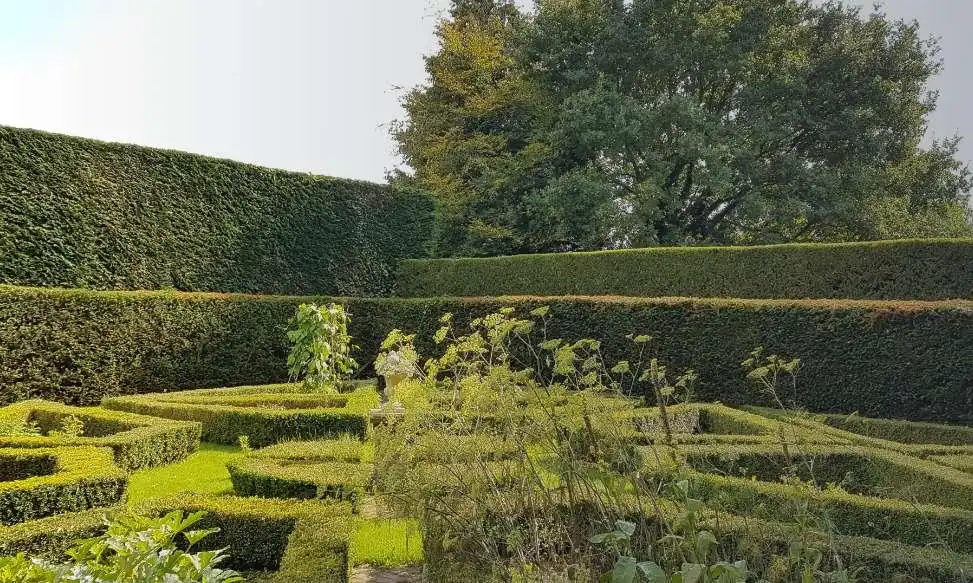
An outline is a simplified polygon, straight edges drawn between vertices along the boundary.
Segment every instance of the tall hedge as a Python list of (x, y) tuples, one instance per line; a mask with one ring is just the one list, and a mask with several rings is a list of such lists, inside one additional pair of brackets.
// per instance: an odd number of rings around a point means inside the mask
[[(767, 352), (802, 358), (798, 399), (810, 409), (823, 412), (859, 412), (864, 416), (973, 423), (973, 301), (917, 302), (800, 300), (705, 300), (567, 297), (562, 298), (399, 299), (395, 298), (344, 299), (353, 317), (351, 331), (362, 350), (355, 356), (363, 363), (371, 362), (384, 335), (393, 327), (420, 333), (420, 351), (431, 354), (431, 337), (443, 312), (454, 312), (460, 322), (510, 304), (525, 310), (540, 305), (552, 306), (550, 337), (601, 339), (609, 360), (631, 356), (627, 333), (653, 334), (656, 354), (675, 369), (691, 366), (700, 371), (699, 398), (734, 403), (759, 403), (763, 401), (747, 387), (740, 364), (754, 346), (763, 345)], [(279, 382), (286, 378), (285, 324), (299, 302), (328, 299), (163, 292), (102, 292), (6, 287), (0, 286), (0, 389), (4, 401), (38, 397), (86, 404), (98, 402), (103, 396), (187, 388)]]
[(890, 241), (842, 244), (797, 244), (751, 247), (669, 247), (581, 253), (540, 254), (490, 258), (406, 260), (399, 273), (397, 293), (402, 296), (493, 296), (509, 294), (554, 296), (563, 295), (595, 295), (771, 298), (924, 299), (973, 298), (973, 239)]
[(174, 289), (251, 293), (380, 295), (390, 291), (395, 270), (401, 258), (424, 256), (426, 240), (432, 226), (432, 201), (425, 195), (371, 183), (283, 171), (174, 151), (107, 143), (74, 137), (0, 126), (0, 283), (48, 287), (57, 286), (96, 289)]

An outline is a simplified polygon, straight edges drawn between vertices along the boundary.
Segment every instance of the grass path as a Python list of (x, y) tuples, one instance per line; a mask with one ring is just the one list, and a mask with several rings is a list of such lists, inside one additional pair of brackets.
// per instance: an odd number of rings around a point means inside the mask
[(203, 443), (198, 452), (175, 464), (138, 471), (131, 475), (128, 490), (129, 503), (135, 503), (188, 491), (215, 494), (225, 494), (232, 491), (232, 486), (226, 466), (227, 462), (242, 455), (240, 447), (207, 443)]

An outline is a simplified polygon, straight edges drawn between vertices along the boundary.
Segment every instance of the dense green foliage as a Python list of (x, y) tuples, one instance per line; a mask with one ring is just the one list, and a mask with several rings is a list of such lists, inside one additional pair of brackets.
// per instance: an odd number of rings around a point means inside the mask
[[(113, 397), (105, 400), (105, 408), (179, 420), (202, 423), (202, 438), (206, 441), (230, 445), (238, 443), (241, 436), (245, 436), (251, 446), (260, 447), (290, 439), (308, 439), (345, 434), (365, 435), (368, 411), (377, 405), (379, 398), (372, 387), (364, 387), (345, 395), (316, 394), (312, 395), (275, 392), (280, 386), (207, 389), (185, 393), (157, 393), (138, 396)], [(293, 386), (288, 385), (283, 388), (293, 390)]]
[[(79, 540), (70, 551), (71, 562), (57, 563), (29, 557), (22, 553), (12, 557), (0, 558), (0, 583), (244, 583), (241, 574), (221, 566), (228, 558), (224, 549), (213, 551), (192, 552), (192, 547), (213, 533), (214, 529), (190, 529), (203, 518), (204, 513), (194, 513), (183, 517), (183, 512), (177, 510), (159, 518), (148, 518), (135, 515), (120, 515), (106, 522), (106, 532), (92, 539)], [(186, 545), (191, 550), (184, 550), (180, 545)]]
[(49, 449), (26, 449), (0, 448), (0, 524), (8, 525), (62, 513), (115, 504), (123, 497), (128, 478), (113, 465), (111, 450), (91, 447), (62, 447)]
[[(508, 580), (522, 568), (539, 580), (588, 581), (609, 569), (602, 581), (635, 581), (636, 556), (653, 562), (657, 581), (677, 570), (718, 573), (721, 565), (733, 564), (739, 578), (695, 578), (710, 583), (737, 581), (842, 581), (971, 580), (973, 517), (973, 474), (922, 457), (933, 451), (966, 451), (963, 445), (891, 442), (820, 423), (823, 417), (787, 410), (734, 410), (723, 405), (682, 402), (691, 398), (649, 354), (610, 367), (601, 358), (608, 339), (567, 342), (551, 330), (559, 318), (556, 309), (536, 308), (528, 322), (503, 309), (470, 323), (448, 315), (438, 318), (434, 347), (422, 347), (419, 354), (431, 356), (424, 379), (405, 384), (403, 399), (409, 404), (402, 422), (374, 430), (377, 492), (390, 492), (395, 509), (418, 520), (423, 530), (427, 571), (435, 581)], [(635, 379), (656, 385), (665, 405), (650, 409), (617, 391)], [(921, 424), (926, 433), (961, 441), (966, 428)], [(497, 463), (488, 441), (513, 445), (513, 455)], [(590, 553), (584, 545), (616, 536), (625, 543)], [(537, 343), (536, 358), (517, 359), (517, 347)], [(625, 340), (644, 347), (649, 340), (635, 335)], [(608, 533), (618, 516), (628, 526)], [(761, 356), (760, 363), (792, 361)], [(440, 446), (424, 447), (437, 434)], [(540, 363), (554, 361), (553, 375)], [(463, 446), (474, 441), (483, 445), (471, 450)], [(572, 575), (561, 576), (561, 560)], [(620, 571), (632, 573), (632, 578), (617, 578)]]
[(733, 403), (759, 403), (766, 399), (747, 385), (741, 363), (755, 346), (764, 346), (769, 352), (802, 358), (795, 401), (813, 411), (850, 413), (856, 411), (868, 416), (965, 423), (972, 422), (968, 393), (968, 364), (973, 358), (973, 313), (970, 302), (908, 302), (654, 299), (564, 297), (556, 298), (438, 298), (403, 300), (363, 300), (349, 304), (357, 317), (353, 333), (367, 352), (377, 345), (366, 337), (367, 331), (397, 328), (417, 333), (419, 353), (429, 354), (433, 344), (428, 340), (439, 327), (439, 314), (454, 312), (457, 326), (509, 304), (524, 313), (543, 304), (552, 307), (548, 337), (568, 339), (590, 337), (602, 339), (601, 352), (611, 361), (632, 357), (633, 349), (625, 337), (631, 334), (649, 334), (658, 339), (649, 346), (651, 353), (675, 370), (693, 367), (700, 374), (695, 394), (700, 400)]
[(347, 330), (350, 318), (341, 305), (331, 303), (323, 307), (312, 304), (301, 304), (297, 309), (287, 333), (288, 340), (293, 344), (287, 360), (288, 370), (291, 380), (303, 380), (305, 388), (312, 391), (336, 390), (338, 385), (347, 380), (358, 367), (358, 363), (349, 354), (354, 348)]
[[(257, 496), (275, 498), (297, 498), (301, 499), (334, 498), (355, 503), (360, 499), (372, 477), (372, 466), (359, 460), (348, 460), (347, 453), (355, 447), (345, 439), (327, 441), (284, 443), (262, 450), (258, 450), (243, 458), (235, 460), (228, 465), (235, 493), (242, 496)], [(309, 452), (316, 452), (309, 458)]]
[[(282, 583), (345, 583), (347, 574), (347, 549), (351, 507), (341, 503), (330, 504), (289, 501), (182, 495), (135, 505), (129, 510), (148, 516), (157, 515), (176, 509), (192, 512), (205, 511), (207, 517), (198, 525), (204, 528), (220, 528), (219, 532), (205, 539), (205, 548), (214, 549), (229, 547), (230, 567), (239, 570), (276, 571), (272, 581)], [(0, 529), (0, 552), (7, 555), (21, 552), (60, 561), (75, 537), (96, 536), (104, 529), (103, 518), (105, 513), (89, 511), (62, 515)]]
[(432, 226), (432, 204), (425, 195), (375, 184), (282, 171), (173, 151), (109, 143), (0, 126), (0, 283), (104, 289), (175, 289), (235, 292), (379, 295), (388, 291), (398, 259), (425, 256), (424, 247)]
[[(968, 363), (973, 360), (973, 311), (968, 301), (940, 302), (701, 300), (566, 297), (506, 299), (487, 298), (347, 299), (341, 301), (353, 316), (351, 335), (362, 350), (356, 356), (362, 362), (372, 362), (388, 329), (418, 333), (420, 353), (427, 353), (441, 313), (454, 311), (458, 321), (468, 321), (507, 304), (525, 310), (549, 304), (555, 317), (550, 333), (563, 338), (604, 337), (603, 351), (612, 359), (629, 357), (625, 334), (651, 334), (659, 340), (652, 348), (662, 360), (676, 368), (696, 367), (700, 375), (698, 393), (700, 399), (756, 404), (762, 401), (746, 385), (740, 364), (754, 347), (802, 359), (798, 400), (812, 411), (849, 413), (857, 411), (866, 416), (970, 423)], [(284, 326), (298, 303), (319, 298), (263, 298), (201, 294), (98, 292), (0, 288), (0, 349), (5, 357), (0, 379), (6, 401), (34, 395), (76, 403), (95, 403), (104, 395), (198, 387), (281, 381), (286, 378)], [(229, 428), (220, 438), (230, 444), (247, 431), (242, 413), (240, 426)]]
[[(0, 420), (25, 421), (36, 424), (41, 434), (34, 436), (0, 436), (0, 447), (33, 448), (47, 448), (61, 446), (87, 446), (112, 448), (115, 464), (127, 471), (169, 464), (184, 458), (199, 449), (201, 428), (199, 423), (174, 421), (153, 417), (96, 408), (79, 408), (46, 401), (31, 400), (16, 403), (0, 409)], [(81, 422), (83, 433), (77, 436), (51, 434), (52, 430), (60, 426), (64, 419), (73, 417)]]
[(599, 295), (764, 298), (924, 299), (973, 298), (973, 238), (930, 241), (892, 241), (827, 245), (797, 244), (761, 247), (663, 248), (468, 259), (411, 260), (404, 262), (398, 277), (397, 292), (402, 296)]
[(968, 171), (957, 157), (957, 138), (923, 145), (927, 116), (936, 108), (936, 94), (928, 92), (928, 82), (940, 69), (935, 41), (928, 40), (916, 25), (846, 5), (795, 0), (665, 0), (661, 1), (537, 0), (531, 13), (519, 11), (511, 0), (453, 1), (453, 11), (438, 27), (439, 49), (425, 60), (429, 80), (403, 100), (408, 117), (394, 132), (402, 154), (415, 174), (401, 179), (436, 194), (443, 219), (436, 251), (439, 255), (488, 255), (686, 243), (753, 243), (969, 235)]

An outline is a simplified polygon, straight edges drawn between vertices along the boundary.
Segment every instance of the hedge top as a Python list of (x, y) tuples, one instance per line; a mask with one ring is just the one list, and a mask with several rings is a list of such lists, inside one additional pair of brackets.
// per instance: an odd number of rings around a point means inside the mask
[(601, 295), (769, 298), (925, 299), (973, 298), (973, 239), (932, 239), (830, 244), (797, 244), (745, 247), (662, 247), (593, 252), (525, 255), (489, 258), (425, 259), (405, 260), (398, 274), (397, 293), (402, 296)]
[(110, 450), (96, 447), (58, 447), (54, 448), (30, 448), (26, 449), (0, 448), (0, 460), (8, 466), (21, 464), (30, 470), (18, 479), (8, 480), (0, 480), (0, 493), (19, 492), (28, 492), (38, 488), (54, 486), (66, 486), (83, 481), (104, 480), (126, 481), (125, 475), (114, 465)]
[(23, 285), (80, 287), (98, 289), (175, 289), (267, 293), (337, 293), (353, 295), (380, 295), (390, 291), (397, 262), (404, 257), (423, 257), (433, 218), (433, 202), (427, 195), (385, 185), (284, 171), (176, 151), (105, 142), (0, 125), (0, 282)]
[[(0, 408), (0, 420), (24, 423), (35, 422), (43, 435), (0, 435), (0, 447), (39, 448), (74, 446), (108, 447), (113, 450), (116, 464), (127, 471), (166, 464), (179, 460), (198, 449), (202, 427), (200, 423), (165, 419), (158, 417), (91, 407), (77, 407), (41, 400), (27, 400)], [(63, 420), (74, 417), (83, 423), (83, 433), (78, 436), (53, 433)]]

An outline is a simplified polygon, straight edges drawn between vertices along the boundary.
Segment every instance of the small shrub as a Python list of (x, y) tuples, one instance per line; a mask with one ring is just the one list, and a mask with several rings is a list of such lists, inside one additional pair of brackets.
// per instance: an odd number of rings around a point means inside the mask
[(0, 583), (48, 582), (67, 583), (237, 583), (245, 581), (237, 572), (220, 567), (229, 558), (225, 549), (192, 553), (179, 547), (188, 545), (188, 549), (220, 529), (189, 530), (204, 517), (206, 513), (198, 512), (184, 516), (182, 511), (173, 511), (161, 518), (153, 519), (136, 516), (121, 516), (107, 523), (107, 533), (96, 538), (79, 541), (69, 552), (74, 561), (60, 565), (41, 559), (28, 559), (24, 554), (0, 559)]
[(348, 330), (350, 318), (341, 305), (329, 304), (323, 308), (313, 304), (300, 304), (292, 321), (292, 329), (286, 333), (293, 347), (288, 358), (288, 371), (292, 380), (303, 380), (305, 388), (312, 391), (336, 390), (340, 383), (350, 377), (359, 364), (349, 355), (353, 348)]

